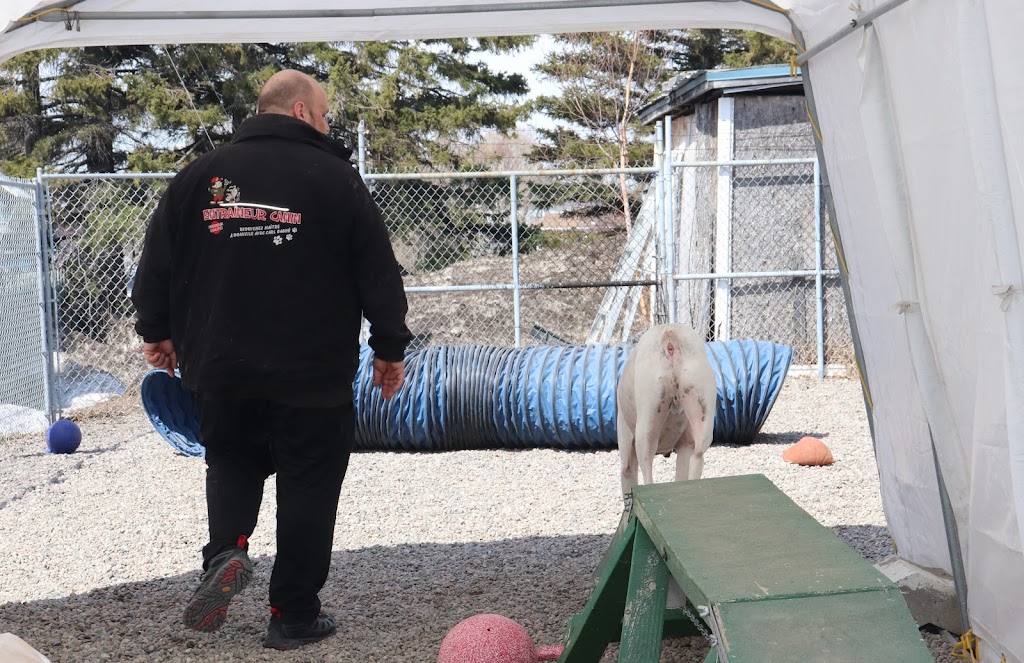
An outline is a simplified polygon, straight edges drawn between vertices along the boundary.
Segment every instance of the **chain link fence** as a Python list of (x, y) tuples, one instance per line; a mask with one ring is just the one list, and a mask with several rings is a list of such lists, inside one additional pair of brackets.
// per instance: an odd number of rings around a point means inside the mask
[(82, 418), (138, 406), (138, 385), (148, 369), (139, 352), (140, 341), (134, 331), (134, 309), (129, 296), (147, 224), (169, 180), (169, 174), (134, 174), (81, 176), (47, 175), (41, 177), (46, 200), (51, 241), (49, 260), (50, 278), (55, 300), (55, 338), (57, 381), (55, 396), (58, 411)]
[[(538, 344), (582, 344), (593, 341), (592, 330), (607, 289), (618, 284), (638, 288), (656, 285), (655, 264), (642, 265), (626, 274), (616, 270), (624, 253), (641, 251), (644, 235), (633, 229), (649, 226), (651, 211), (642, 204), (654, 174), (651, 168), (618, 171), (532, 172), (414, 175), (365, 174), (389, 227), (399, 262), (403, 266), (410, 303), (409, 326), (421, 344), (473, 344), (520, 347)], [(649, 304), (627, 327), (626, 335), (650, 325), (654, 315)]]
[(48, 423), (47, 414), (50, 410), (49, 395), (49, 354), (47, 346), (49, 320), (42, 268), (44, 236), (41, 230), (37, 188), (34, 183), (0, 178), (0, 318), (0, 435), (37, 430)]
[(821, 374), (830, 366), (842, 369), (854, 366), (854, 351), (831, 231), (821, 193), (818, 166), (813, 158), (672, 164), (678, 235), (673, 245), (680, 251), (674, 265), (676, 282), (674, 300), (677, 320), (707, 331), (709, 339), (747, 338), (762, 339), (794, 346), (794, 366), (815, 366)]
[[(607, 170), (474, 172), (470, 173), (363, 173), (389, 228), (410, 299), (409, 326), (416, 336), (413, 347), (471, 344), (502, 346), (604, 344), (630, 340), (653, 323), (684, 321), (706, 332), (708, 339), (751, 338), (790, 344), (795, 348), (795, 365), (853, 367), (853, 347), (814, 160), (783, 159), (769, 162), (690, 163)], [(138, 386), (148, 368), (140, 355), (129, 295), (145, 229), (170, 174), (78, 176), (42, 175), (36, 184), (14, 183), (0, 191), (0, 278), (4, 279), (0, 335), (0, 425), (5, 407), (20, 407), (41, 415), (74, 412), (77, 419), (138, 407)], [(45, 201), (47, 235), (38, 233), (33, 195)], [(45, 360), (51, 350), (55, 360), (49, 384)]]

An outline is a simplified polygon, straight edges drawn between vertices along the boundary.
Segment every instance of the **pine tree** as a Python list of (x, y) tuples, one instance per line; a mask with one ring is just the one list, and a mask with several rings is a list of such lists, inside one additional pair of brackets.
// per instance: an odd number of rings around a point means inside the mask
[(795, 46), (788, 42), (756, 31), (745, 31), (737, 33), (743, 45), (743, 50), (727, 53), (724, 57), (725, 64), (730, 67), (737, 68), (760, 65), (789, 63), (792, 56), (796, 55)]
[(666, 69), (675, 72), (711, 70), (723, 66), (732, 55), (747, 50), (747, 45), (741, 33), (734, 31), (715, 29), (689, 29), (685, 30), (671, 30), (659, 32), (653, 44), (653, 50), (656, 56), (666, 60)]
[(132, 129), (136, 147), (128, 156), (128, 168), (137, 171), (176, 170), (199, 155), (229, 142), (244, 120), (254, 113), (260, 87), (276, 71), (287, 68), (303, 71), (322, 81), (326, 79), (333, 48), (324, 44), (187, 44), (155, 47), (152, 68), (129, 73), (126, 78), (134, 102), (145, 109), (145, 117)]
[[(530, 111), (527, 105), (518, 101), (528, 91), (525, 77), (494, 71), (478, 60), (481, 54), (513, 51), (532, 43), (533, 38), (459, 39), (338, 44), (329, 72), (328, 90), (336, 116), (332, 124), (349, 142), (354, 140), (359, 120), (365, 123), (367, 138), (367, 169), (372, 172), (435, 172), (477, 170), (483, 168), (474, 154), (490, 132), (508, 133)], [(507, 182), (485, 178), (477, 179), (411, 179), (374, 183), (374, 193), (398, 239), (425, 248), (407, 269), (437, 270), (471, 253), (479, 242), (494, 238), (505, 248), (511, 243), (507, 220), (509, 212)]]
[(45, 166), (68, 172), (109, 172), (123, 164), (126, 154), (118, 139), (123, 129), (133, 125), (142, 111), (131, 100), (122, 77), (122, 71), (145, 66), (150, 47), (90, 47), (65, 51), (47, 50), (22, 55), (0, 65), (0, 156), (0, 171), (12, 175), (29, 176), (38, 167)]
[(378, 170), (399, 168), (460, 169), (483, 129), (509, 131), (527, 110), (518, 100), (528, 91), (524, 77), (493, 71), (475, 60), (483, 52), (501, 53), (530, 45), (532, 37), (503, 38), (355, 43), (181, 45), (97, 48), (39, 51), (17, 57), (0, 65), (0, 173), (28, 175), (38, 167), (67, 172), (108, 172), (114, 170), (172, 170), (229, 139), (244, 120), (254, 112), (258, 90), (271, 74), (285, 67), (304, 71), (324, 82), (331, 98), (334, 134), (354, 147), (357, 123), (363, 119), (372, 135), (371, 160)]
[(481, 54), (515, 51), (534, 42), (532, 37), (376, 42), (339, 45), (329, 71), (329, 90), (335, 98), (338, 127), (352, 136), (360, 119), (366, 124), (370, 166), (375, 171), (415, 170), (458, 170), (472, 166), (468, 157), (484, 130), (511, 131), (529, 110), (519, 100), (528, 91), (524, 76), (493, 71), (478, 60)]
[(42, 164), (37, 146), (47, 131), (43, 115), (44, 103), (40, 70), (45, 62), (54, 57), (55, 52), (41, 50), (18, 56), (10, 60), (0, 69), (0, 141), (0, 172), (17, 177), (33, 177), (38, 165)]

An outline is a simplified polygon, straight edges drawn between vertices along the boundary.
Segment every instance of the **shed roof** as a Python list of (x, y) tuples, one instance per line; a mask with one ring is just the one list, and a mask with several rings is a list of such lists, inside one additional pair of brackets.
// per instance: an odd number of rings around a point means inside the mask
[(696, 104), (727, 94), (742, 94), (757, 91), (789, 92), (802, 91), (802, 77), (798, 68), (795, 77), (789, 65), (767, 65), (734, 69), (699, 70), (678, 75), (663, 85), (665, 94), (641, 109), (638, 114), (642, 123), (648, 124), (668, 115), (675, 116), (689, 113)]

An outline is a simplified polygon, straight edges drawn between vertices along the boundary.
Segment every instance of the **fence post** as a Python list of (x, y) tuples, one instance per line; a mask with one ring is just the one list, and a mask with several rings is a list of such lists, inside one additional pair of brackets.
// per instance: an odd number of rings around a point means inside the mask
[(668, 283), (668, 297), (669, 301), (668, 318), (668, 323), (676, 323), (677, 319), (676, 283), (675, 274), (676, 270), (675, 247), (676, 236), (675, 229), (676, 220), (674, 215), (672, 157), (673, 147), (671, 118), (666, 116), (664, 135), (665, 133), (663, 169), (665, 174), (664, 191), (666, 227), (665, 238), (667, 245), (667, 268), (669, 276)]
[(817, 354), (819, 379), (823, 379), (825, 375), (824, 336), (824, 302), (823, 279), (823, 240), (821, 210), (821, 193), (820, 170), (819, 162), (816, 158), (813, 164), (814, 210), (816, 241), (816, 276), (817, 328)]
[(665, 253), (667, 249), (666, 239), (665, 188), (664, 157), (664, 125), (668, 120), (664, 118), (656, 123), (655, 145), (654, 152), (654, 164), (656, 169), (655, 180), (655, 226), (657, 230), (655, 234), (656, 248), (655, 254), (657, 262), (656, 269), (660, 280), (655, 299), (652, 304), (658, 303), (663, 310), (663, 314), (659, 314), (655, 306), (651, 306), (651, 318), (647, 324), (652, 325), (658, 320), (667, 320), (667, 293), (669, 292), (668, 281), (675, 276), (670, 273)]
[(42, 168), (37, 168), (34, 188), (36, 227), (35, 239), (36, 247), (38, 285), (39, 289), (40, 327), (45, 395), (44, 396), (48, 421), (52, 424), (57, 418), (59, 409), (55, 394), (55, 382), (53, 353), (54, 337), (51, 316), (51, 291), (48, 264), (50, 255), (48, 238), (50, 234), (48, 227), (47, 202), (43, 187)]
[(519, 253), (519, 242), (518, 233), (519, 229), (518, 216), (518, 178), (513, 173), (510, 177), (510, 198), (511, 202), (510, 221), (512, 233), (513, 292), (514, 334), (516, 348), (522, 348), (521, 299)]
[(358, 150), (358, 169), (360, 176), (366, 176), (366, 164), (365, 160), (366, 156), (365, 135), (365, 124), (363, 120), (360, 120), (358, 124), (358, 132), (357, 136)]
[[(720, 165), (718, 168), (716, 198), (715, 263), (713, 272), (726, 275), (732, 271), (731, 257), (732, 205), (733, 165)], [(734, 138), (734, 97), (723, 96), (718, 101), (717, 146), (717, 161), (722, 162), (732, 162), (734, 158), (733, 142)], [(727, 340), (731, 338), (731, 299), (732, 279), (720, 278), (716, 281), (715, 294), (715, 340)]]

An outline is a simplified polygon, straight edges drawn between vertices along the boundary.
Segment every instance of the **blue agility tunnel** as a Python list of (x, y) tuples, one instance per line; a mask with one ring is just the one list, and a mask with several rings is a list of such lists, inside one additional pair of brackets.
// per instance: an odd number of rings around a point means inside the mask
[[(551, 448), (595, 450), (616, 448), (616, 386), (632, 344), (606, 346), (542, 346), (519, 349), (478, 346), (436, 346), (409, 352), (406, 358), (406, 383), (392, 400), (382, 401), (379, 390), (372, 388), (372, 352), (364, 344), (354, 385), (356, 417), (355, 449), (429, 451), (501, 448)], [(720, 444), (748, 444), (754, 440), (774, 404), (792, 360), (792, 347), (764, 341), (737, 340), (704, 344), (719, 386), (713, 442)], [(202, 456), (204, 452), (198, 428), (194, 397), (163, 371), (152, 371), (142, 381), (141, 396), (146, 412), (157, 431), (176, 449), (185, 455)]]

